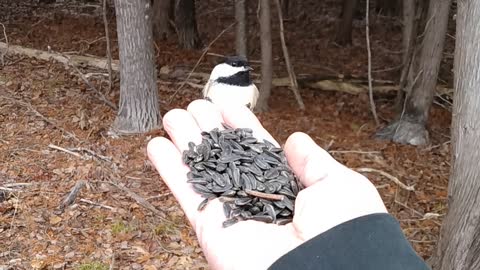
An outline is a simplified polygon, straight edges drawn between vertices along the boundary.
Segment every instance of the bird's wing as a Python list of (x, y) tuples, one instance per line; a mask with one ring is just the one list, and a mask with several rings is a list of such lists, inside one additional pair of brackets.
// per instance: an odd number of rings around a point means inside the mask
[(211, 84), (211, 80), (208, 80), (203, 89), (202, 93), (204, 98), (208, 96)]
[(259, 95), (259, 91), (255, 84), (253, 84), (253, 93), (252, 100), (250, 106), (251, 109), (253, 110), (255, 108)]

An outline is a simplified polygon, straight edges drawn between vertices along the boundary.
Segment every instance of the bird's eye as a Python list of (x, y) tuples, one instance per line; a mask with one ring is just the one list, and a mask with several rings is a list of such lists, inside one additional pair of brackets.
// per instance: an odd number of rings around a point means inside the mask
[(238, 63), (234, 62), (232, 64), (233, 67), (237, 67), (238, 65)]

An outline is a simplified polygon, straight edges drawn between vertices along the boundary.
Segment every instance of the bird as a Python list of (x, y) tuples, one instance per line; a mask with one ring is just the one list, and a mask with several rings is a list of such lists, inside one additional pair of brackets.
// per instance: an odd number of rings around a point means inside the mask
[(251, 79), (249, 72), (253, 70), (249, 65), (246, 57), (234, 55), (236, 56), (227, 56), (223, 62), (216, 65), (213, 69), (208, 80), (203, 89), (203, 97), (211, 102), (222, 106), (241, 105), (245, 105), (251, 110), (255, 109), (259, 95), (258, 89)]

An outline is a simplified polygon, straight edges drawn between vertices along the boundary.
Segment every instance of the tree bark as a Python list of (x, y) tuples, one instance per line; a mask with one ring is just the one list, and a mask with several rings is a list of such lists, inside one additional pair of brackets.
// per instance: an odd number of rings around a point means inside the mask
[(146, 132), (159, 127), (161, 116), (159, 110), (158, 96), (156, 82), (156, 71), (154, 63), (154, 56), (152, 34), (152, 24), (151, 5), (149, 0), (115, 0), (115, 4), (120, 62), (120, 98), (118, 114), (113, 125), (113, 131), (120, 134), (141, 133)]
[(196, 13), (195, 8), (195, 0), (175, 0), (175, 24), (177, 29), (178, 39), (179, 44), (181, 48), (188, 49), (193, 49), (200, 48), (201, 44), (197, 28), (196, 18), (195, 17)]
[(352, 26), (354, 14), (356, 8), (359, 0), (343, 0), (343, 6), (340, 21), (339, 21), (337, 34), (335, 40), (336, 43), (343, 46), (352, 44)]
[(173, 32), (173, 29), (170, 22), (173, 18), (173, 9), (172, 0), (153, 0), (153, 35), (155, 40), (160, 41), (165, 40), (169, 38)]
[(270, 96), (271, 91), (273, 71), (272, 68), (272, 48), (271, 25), (271, 21), (270, 0), (260, 0), (260, 28), (261, 50), (261, 85), (259, 91), (259, 98), (255, 110), (258, 111), (268, 111), (268, 100)]
[(428, 10), (428, 22), (426, 25), (425, 33), (421, 50), (418, 68), (414, 65), (411, 65), (413, 76), (409, 76), (407, 86), (407, 91), (405, 100), (402, 111), (392, 123), (377, 133), (377, 137), (385, 139), (391, 139), (395, 142), (403, 144), (420, 145), (426, 145), (429, 141), (429, 135), (426, 126), (428, 119), (429, 112), (433, 99), (443, 51), (448, 22), (448, 17), (451, 0), (436, 0), (430, 2)]
[(247, 21), (246, 14), (247, 16), (246, 7), (246, 0), (235, 0), (235, 9), (236, 31), (236, 54), (242, 56), (247, 57), (247, 30), (246, 32), (247, 25)]
[(405, 97), (405, 93), (404, 89), (407, 83), (407, 76), (409, 73), (411, 65), (415, 55), (415, 48), (417, 36), (417, 29), (418, 23), (417, 23), (415, 10), (416, 4), (416, 0), (404, 0), (403, 5), (403, 28), (402, 43), (404, 52), (402, 58), (402, 64), (403, 66), (401, 71), (399, 85), (400, 83), (400, 91), (398, 91), (395, 106), (397, 114), (401, 114), (403, 108), (403, 104)]
[(377, 0), (376, 3), (376, 9), (377, 13), (380, 13), (389, 16), (397, 16), (401, 14), (400, 12), (402, 9), (402, 2), (406, 0)]
[(478, 164), (480, 157), (480, 98), (478, 91), (480, 87), (480, 33), (477, 28), (480, 23), (480, 2), (476, 0), (457, 1), (457, 19), (456, 44), (454, 66), (455, 75), (454, 82), (455, 88), (452, 125), (452, 173), (449, 180), (448, 197), (448, 213), (443, 222), (436, 254), (433, 260), (433, 270), (469, 270), (480, 269), (480, 168)]

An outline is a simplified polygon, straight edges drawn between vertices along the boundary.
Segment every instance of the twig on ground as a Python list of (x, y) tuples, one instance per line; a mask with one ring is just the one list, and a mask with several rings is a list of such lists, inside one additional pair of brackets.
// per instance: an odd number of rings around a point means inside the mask
[(82, 188), (85, 186), (86, 182), (84, 180), (81, 180), (77, 181), (73, 188), (71, 190), (67, 197), (62, 201), (58, 209), (58, 212), (62, 214), (65, 208), (73, 203), (77, 197)]
[(294, 71), (292, 64), (291, 64), (287, 46), (286, 45), (284, 34), (283, 18), (282, 13), (282, 9), (279, 0), (275, 0), (279, 22), (280, 30), (280, 37), (285, 61), (287, 69), (291, 83), (291, 88), (298, 104), (301, 110), (305, 110), (305, 106), (299, 91), (298, 83)]
[(150, 200), (163, 198), (169, 196), (173, 194), (171, 192), (167, 192), (167, 193), (157, 195), (149, 197), (146, 199), (147, 201)]
[(385, 188), (390, 186), (390, 184), (384, 184), (380, 185), (376, 185), (375, 187), (376, 189), (380, 189)]
[(380, 124), (378, 118), (373, 97), (373, 93), (371, 63), (371, 50), (370, 46), (369, 27), (369, 0), (367, 0), (366, 3), (366, 41), (367, 45), (368, 63), (368, 79), (369, 97), (371, 109), (375, 122), (377, 126)]
[(66, 153), (67, 153), (82, 159), (86, 159), (81, 155), (79, 154), (66, 149), (59, 146), (53, 145), (54, 144), (49, 144), (48, 147), (54, 149), (65, 152)]
[(115, 254), (113, 251), (112, 256), (112, 257), (110, 265), (109, 270), (113, 270), (114, 269), (115, 261)]
[(86, 199), (83, 199), (83, 198), (78, 201), (82, 202), (96, 206), (97, 206), (113, 211), (115, 210), (115, 208), (110, 206), (94, 202), (90, 200)]
[(188, 81), (192, 74), (198, 66), (205, 56), (212, 45), (227, 31), (236, 24), (234, 22), (221, 31), (208, 45), (204, 50), (202, 54), (191, 71), (190, 72), (187, 77), (184, 81), (176, 90), (172, 95), (167, 103), (167, 104), (171, 104), (171, 103), (176, 96), (185, 85), (187, 81)]
[(150, 203), (145, 199), (128, 188), (124, 186), (118, 184), (111, 181), (110, 181), (106, 183), (108, 183), (113, 186), (120, 190), (124, 191), (126, 193), (139, 204), (141, 205), (152, 212), (156, 215), (160, 216), (161, 218), (165, 218), (165, 215), (157, 209)]
[(106, 43), (107, 63), (108, 67), (109, 81), (109, 86), (108, 91), (110, 92), (112, 88), (113, 81), (112, 76), (112, 66), (111, 64), (112, 60), (110, 43), (108, 27), (107, 12), (107, 0), (103, 0), (103, 19), (105, 31)]
[(9, 46), (8, 37), (6, 33), (6, 29), (3, 23), (0, 23), (3, 29), (3, 34), (5, 38), (6, 47), (5, 52), (1, 52), (0, 50), (0, 61), (2, 66), (5, 66), (4, 60), (4, 56), (7, 54)]
[(68, 134), (71, 137), (78, 142), (81, 142), (81, 140), (77, 138), (75, 134), (64, 129), (58, 125), (52, 120), (46, 117), (39, 112), (29, 103), (22, 101), (18, 100), (14, 98), (3, 95), (0, 95), (0, 98), (3, 98), (19, 104), (25, 107), (36, 114), (40, 118), (53, 126), (64, 133)]
[[(78, 68), (76, 65), (70, 63), (70, 58), (67, 56), (61, 53), (58, 53), (64, 56), (67, 60), (68, 61), (68, 65), (72, 67), (78, 74), (82, 80), (86, 83), (89, 88), (98, 95), (103, 102), (110, 107), (115, 110), (117, 110), (117, 108), (115, 104), (114, 104), (110, 101), (99, 91), (98, 91)], [(109, 58), (110, 64), (110, 68), (109, 72), (111, 72), (111, 58)]]
[(403, 183), (396, 177), (383, 171), (371, 168), (358, 168), (354, 169), (358, 172), (375, 173), (377, 173), (383, 176), (392, 181), (400, 187), (405, 190), (410, 191), (415, 191), (414, 186), (408, 186)]

